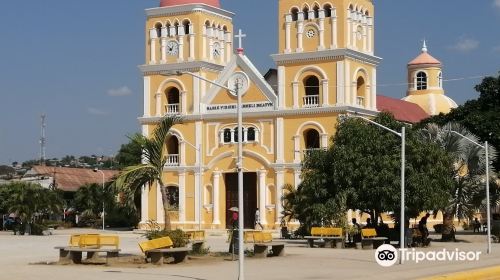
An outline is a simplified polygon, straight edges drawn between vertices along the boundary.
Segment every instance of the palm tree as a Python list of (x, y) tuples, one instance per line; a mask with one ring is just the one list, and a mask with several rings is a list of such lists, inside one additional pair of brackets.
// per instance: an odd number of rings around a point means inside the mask
[(78, 189), (74, 197), (74, 201), (76, 209), (85, 216), (97, 217), (102, 210), (103, 204), (103, 198), (104, 200), (102, 186), (95, 184), (87, 184)]
[[(451, 131), (455, 131), (463, 135), (476, 142), (479, 142), (478, 138), (463, 127), (456, 123), (449, 123), (442, 127), (435, 124), (428, 124), (425, 128), (421, 130), (421, 137), (432, 141), (438, 144), (452, 156), (454, 164), (452, 176), (454, 180), (454, 185), (449, 203), (445, 209), (441, 209), (443, 213), (443, 226), (442, 241), (449, 241), (454, 239), (453, 221), (456, 216), (460, 220), (470, 216), (485, 203), (484, 197), (485, 197), (484, 183), (485, 179), (485, 155), (483, 149)], [(494, 161), (496, 154), (495, 150), (491, 147), (490, 161)]]
[(169, 203), (169, 193), (163, 182), (163, 168), (167, 161), (165, 144), (171, 128), (176, 124), (180, 123), (181, 119), (176, 116), (167, 116), (163, 118), (155, 129), (151, 138), (146, 137), (138, 134), (132, 136), (131, 141), (137, 143), (143, 149), (143, 163), (127, 167), (119, 174), (115, 182), (118, 191), (128, 194), (124, 197), (131, 197), (144, 185), (152, 186), (155, 182), (159, 185), (162, 197), (162, 202), (164, 210), (165, 228), (171, 230), (171, 224), (168, 212), (171, 207)]

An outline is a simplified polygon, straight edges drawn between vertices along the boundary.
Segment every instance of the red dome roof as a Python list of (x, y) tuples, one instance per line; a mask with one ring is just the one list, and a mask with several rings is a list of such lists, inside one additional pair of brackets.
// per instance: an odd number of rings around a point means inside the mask
[(182, 5), (193, 4), (204, 4), (215, 7), (220, 8), (220, 4), (219, 0), (161, 0), (160, 5), (160, 7), (165, 7)]
[(441, 62), (426, 52), (423, 52), (413, 60), (407, 64), (410, 66), (415, 65), (429, 64), (440, 65), (441, 65)]

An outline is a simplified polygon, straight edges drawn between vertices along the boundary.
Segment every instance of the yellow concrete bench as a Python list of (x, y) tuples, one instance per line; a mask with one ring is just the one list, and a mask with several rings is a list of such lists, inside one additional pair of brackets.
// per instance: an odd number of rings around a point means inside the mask
[(381, 245), (385, 243), (388, 238), (386, 237), (378, 237), (376, 230), (372, 228), (366, 228), (361, 230), (361, 234), (362, 238), (361, 242), (362, 244), (362, 248), (372, 249), (376, 249), (377, 248)]
[(342, 248), (344, 245), (344, 241), (343, 232), (342, 228), (320, 227), (312, 227), (310, 236), (303, 237), (307, 240), (309, 247), (314, 247), (314, 240), (324, 240), (324, 247), (333, 248), (334, 243), (336, 248)]
[(184, 231), (188, 237), (189, 242), (191, 243), (193, 252), (200, 252), (202, 249), (205, 242), (205, 231), (203, 230), (192, 230), (188, 231)]
[(74, 235), (70, 236), (70, 240), (69, 242), (70, 246), (83, 248), (86, 247), (93, 247), (100, 248), (104, 246), (114, 246), (117, 250), (119, 246), (119, 237), (114, 235), (87, 234), (83, 234), (81, 235)]
[[(281, 242), (273, 242), (273, 238), (271, 232), (253, 232), (254, 256), (254, 257), (259, 258), (264, 258), (270, 255), (275, 256), (285, 256), (285, 243)], [(269, 254), (269, 248), (273, 249), (271, 254)]]
[(255, 240), (254, 239), (255, 234), (262, 233), (262, 231), (250, 230), (249, 231), (245, 230), (244, 233), (244, 242), (247, 243), (254, 243)]
[(189, 250), (187, 247), (177, 248), (173, 248), (173, 243), (171, 239), (167, 236), (147, 241), (139, 242), (139, 246), (144, 254), (146, 255), (146, 259), (150, 258), (151, 263), (158, 265), (163, 265), (165, 256), (172, 256), (174, 260), (173, 262), (176, 263), (183, 262), (185, 259)]

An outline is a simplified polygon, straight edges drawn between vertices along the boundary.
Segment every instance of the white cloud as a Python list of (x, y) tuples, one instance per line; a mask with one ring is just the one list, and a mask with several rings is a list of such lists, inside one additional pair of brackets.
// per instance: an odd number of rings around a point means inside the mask
[(495, 7), (499, 9), (500, 9), (500, 0), (494, 0), (493, 5)]
[(107, 92), (108, 95), (111, 96), (115, 97), (128, 96), (133, 94), (132, 90), (126, 86), (121, 87), (116, 89), (109, 89)]
[(449, 49), (450, 49), (462, 52), (468, 52), (478, 48), (480, 43), (480, 42), (474, 39), (463, 36), (458, 39), (457, 43), (449, 47)]
[(89, 107), (88, 106), (87, 111), (90, 115), (94, 115), (99, 116), (107, 115), (110, 113), (105, 111), (104, 111), (100, 109), (93, 107)]

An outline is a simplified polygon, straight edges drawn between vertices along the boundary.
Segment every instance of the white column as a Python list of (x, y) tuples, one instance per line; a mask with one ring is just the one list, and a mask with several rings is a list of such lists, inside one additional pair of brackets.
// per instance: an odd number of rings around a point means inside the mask
[(243, 134), (244, 132), (243, 137), (243, 142), (246, 142), (244, 143), (248, 142), (247, 134), (248, 130), (248, 128), (244, 127), (243, 130)]
[(324, 33), (325, 26), (324, 28), (325, 19), (324, 18), (320, 18), (319, 21), (319, 41), (320, 39), (318, 50), (323, 50), (325, 49), (324, 38), (325, 38)]
[(324, 133), (326, 134), (321, 134), (321, 148), (327, 148), (328, 146), (328, 134)]
[(350, 65), (350, 61), (346, 60), (345, 59), (344, 66), (344, 73), (345, 97), (345, 105), (351, 105), (351, 98), (350, 100), (351, 94), (351, 82)]
[(337, 78), (336, 99), (336, 106), (340, 106), (345, 104), (345, 77), (344, 79), (345, 72), (344, 61), (338, 61), (337, 64)]
[(302, 151), (300, 149), (300, 135), (295, 135), (294, 137), (293, 135), (294, 143), (294, 163), (300, 163), (301, 161), (301, 153)]
[(195, 41), (194, 28), (192, 24), (189, 25), (189, 30), (190, 30), (188, 38), (189, 38), (189, 56), (188, 60), (191, 61), (195, 60)]
[(373, 54), (374, 49), (373, 38), (373, 17), (368, 17), (368, 52), (372, 54)]
[(285, 77), (285, 67), (283, 66), (278, 66), (278, 108), (281, 110), (285, 108)]
[(219, 211), (220, 209), (220, 205), (219, 192), (220, 192), (219, 188), (220, 188), (219, 184), (221, 172), (219, 171), (214, 171), (213, 174), (213, 224), (215, 225), (219, 225), (220, 223), (220, 215)]
[(165, 222), (163, 203), (162, 196), (159, 184), (157, 182), (156, 184), (156, 197), (157, 211), (157, 215), (156, 219), (159, 224), (164, 224)]
[[(178, 61), (180, 62), (184, 60), (184, 35), (180, 35), (182, 36), (179, 36), (179, 40)], [(184, 29), (179, 29), (182, 30)]]
[[(163, 64), (167, 63), (166, 62), (167, 53), (166, 55), (167, 44), (167, 38), (162, 37), (161, 40), (161, 63)], [(163, 29), (162, 32), (163, 34)]]
[(209, 38), (209, 50), (208, 48), (209, 54), (209, 60), (212, 61), (214, 60), (213, 51), (213, 39), (211, 38)]
[(156, 107), (156, 116), (159, 117), (161, 116), (161, 106), (162, 108), (161, 95), (163, 94), (159, 93), (156, 93), (155, 97)]
[(206, 58), (206, 54), (207, 38), (208, 30), (206, 26), (203, 26), (202, 43), (202, 59), (205, 60)]
[(157, 38), (158, 38), (157, 31), (155, 28), (151, 28), (153, 29), (150, 29), (150, 64), (156, 64), (156, 56)]
[(187, 92), (185, 91), (181, 91), (180, 93), (181, 101), (180, 99), (181, 104), (180, 108), (181, 112), (180, 113), (184, 115), (188, 114), (187, 113)]
[(364, 16), (363, 23), (363, 50), (364, 52), (368, 52), (368, 30), (366, 22), (366, 18)]
[(200, 222), (201, 217), (200, 216), (200, 205), (201, 193), (201, 189), (200, 184), (201, 186), (200, 178), (199, 174), (200, 174), (198, 170), (196, 170), (195, 174), (194, 172), (195, 179), (194, 177), (195, 186), (194, 203), (195, 219), (195, 223), (198, 225)]
[(351, 46), (351, 42), (352, 24), (352, 14), (350, 9), (348, 9), (347, 12), (348, 17), (347, 18), (347, 28), (346, 37), (347, 35), (346, 42), (346, 48), (350, 48)]
[(299, 12), (298, 15), (299, 17), (297, 27), (297, 47), (296, 52), (302, 52), (303, 50), (303, 24), (304, 26), (303, 19), (304, 17), (303, 12)]
[(351, 89), (351, 103), (353, 106), (357, 106), (357, 81), (352, 81), (350, 89)]
[(283, 193), (284, 177), (284, 171), (282, 170), (276, 170), (276, 199), (275, 203), (276, 209), (276, 219), (275, 224), (279, 225), (281, 222), (282, 213), (283, 209), (281, 202), (281, 198)]
[[(198, 114), (200, 111), (200, 79), (199, 79), (196, 77), (192, 77), (193, 79), (193, 114)], [(205, 91), (205, 87), (203, 90)], [(199, 74), (201, 73), (196, 73)]]
[(285, 53), (290, 53), (291, 51), (291, 22), (288, 21), (288, 17), (287, 20), (287, 22), (285, 24)]
[(299, 84), (298, 82), (294, 82), (292, 83), (293, 89), (293, 108), (295, 109), (299, 108), (299, 96), (298, 98), (299, 92)]
[(277, 159), (277, 163), (284, 163), (284, 147), (285, 143), (284, 136), (284, 120), (281, 116), (276, 119), (276, 146), (277, 154), (276, 152)]
[(301, 170), (299, 169), (294, 169), (294, 182), (295, 188), (296, 190), (301, 183), (302, 182), (300, 177), (301, 175)]
[(267, 172), (265, 169), (261, 168), (258, 172), (259, 182), (259, 204), (260, 220), (261, 224), (265, 225), (267, 224), (266, 213), (266, 192), (267, 194), (266, 185), (266, 176)]
[(336, 10), (334, 9), (332, 9), (331, 25), (332, 25), (331, 29), (332, 35), (331, 49), (339, 48), (338, 47), (338, 40), (337, 23)]
[(185, 210), (186, 206), (186, 188), (185, 183), (186, 179), (185, 176), (185, 172), (179, 172), (178, 174), (179, 198), (179, 222), (181, 223), (185, 223), (186, 219), (186, 214)]
[[(200, 202), (202, 198), (202, 191), (201, 187), (203, 183), (198, 167), (195, 173), (195, 220), (197, 223), (201, 220), (200, 213), (201, 209), (200, 208)], [(202, 140), (202, 122), (198, 120), (195, 124), (195, 143), (196, 147), (200, 147), (200, 150), (196, 150), (196, 157), (195, 164), (198, 166), (204, 164), (199, 160), (202, 154), (203, 149)]]
[(150, 185), (146, 184), (145, 185), (141, 187), (141, 223), (145, 223), (150, 219), (149, 216), (149, 200), (148, 196), (149, 190), (149, 186)]
[(372, 77), (371, 92), (371, 100), (370, 105), (372, 110), (377, 110), (377, 101), (376, 97), (377, 93), (377, 72), (376, 68), (373, 68), (372, 73)]
[(143, 91), (144, 105), (143, 103), (144, 107), (143, 109), (144, 111), (143, 116), (146, 117), (152, 116), (151, 115), (150, 96), (150, 78), (149, 76), (145, 76), (144, 79), (143, 87), (144, 93)]
[(232, 35), (230, 32), (226, 32), (225, 34), (226, 38), (226, 43), (225, 52), (225, 61), (226, 63), (230, 61), (233, 53), (232, 48)]
[(322, 106), (325, 107), (329, 105), (329, 83), (327, 79), (321, 81), (322, 87)]

